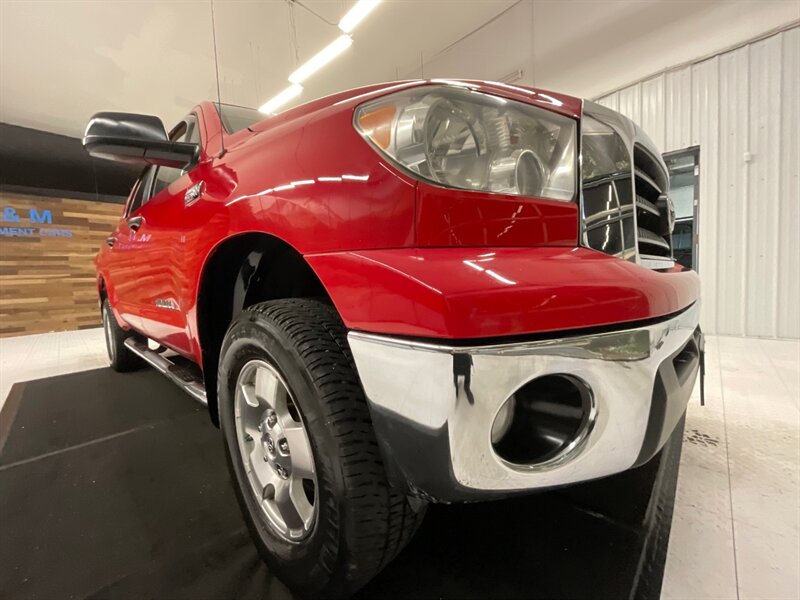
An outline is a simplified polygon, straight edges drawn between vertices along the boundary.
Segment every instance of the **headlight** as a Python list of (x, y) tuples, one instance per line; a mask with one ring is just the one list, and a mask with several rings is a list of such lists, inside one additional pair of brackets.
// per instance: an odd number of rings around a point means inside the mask
[(397, 93), (358, 107), (355, 116), (355, 127), (380, 153), (414, 176), (445, 187), (572, 201), (575, 195), (576, 159), (576, 123), (573, 119), (527, 104), (458, 87), (426, 86)]

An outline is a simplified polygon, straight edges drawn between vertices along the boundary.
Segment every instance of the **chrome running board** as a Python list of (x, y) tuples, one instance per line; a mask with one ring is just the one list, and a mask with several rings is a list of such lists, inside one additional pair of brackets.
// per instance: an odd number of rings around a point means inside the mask
[(124, 342), (125, 346), (132, 352), (141, 358), (163, 374), (197, 401), (207, 406), (207, 397), (203, 382), (200, 377), (181, 365), (173, 362), (156, 351), (149, 348), (146, 343), (141, 342), (129, 337)]

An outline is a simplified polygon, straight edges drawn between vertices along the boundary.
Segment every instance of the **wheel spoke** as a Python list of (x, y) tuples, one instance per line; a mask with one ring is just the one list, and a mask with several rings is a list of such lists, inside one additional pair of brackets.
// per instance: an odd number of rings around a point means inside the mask
[(250, 384), (242, 384), (240, 387), (240, 391), (245, 402), (249, 406), (255, 408), (259, 407), (259, 402), (256, 395), (256, 391), (254, 386)]
[(280, 479), (274, 471), (271, 468), (269, 475), (265, 480), (261, 489), (260, 500), (263, 502), (273, 501), (276, 493), (276, 486), (279, 485)]
[(295, 423), (283, 431), (289, 446), (292, 466), (292, 473), (298, 477), (310, 479), (315, 475), (314, 462), (311, 447), (306, 433), (301, 423)]
[(290, 481), (290, 495), (293, 505), (302, 521), (304, 530), (308, 530), (311, 526), (314, 513), (314, 507), (309, 501), (305, 493), (301, 479), (297, 477), (293, 477)]
[(258, 443), (255, 443), (248, 457), (252, 473), (255, 478), (257, 484), (263, 487), (266, 483), (270, 481), (273, 475), (272, 469), (267, 462), (263, 460), (263, 454)]
[(258, 368), (255, 377), (255, 394), (257, 398), (271, 408), (275, 409), (278, 401), (278, 396), (281, 394), (283, 386), (276, 376), (272, 372), (266, 368)]
[(274, 501), (277, 509), (284, 521), (288, 529), (305, 531), (310, 527), (313, 514), (313, 507), (306, 497), (302, 485), (302, 481), (298, 478), (294, 477), (287, 480), (280, 479), (275, 484), (275, 492)]
[[(257, 426), (254, 421), (254, 419), (248, 418), (241, 418), (241, 429), (247, 441), (259, 440), (261, 434), (260, 433)], [(248, 436), (251, 439), (247, 440)]]
[(295, 507), (291, 497), (291, 489), (290, 480), (279, 480), (275, 485), (275, 493), (274, 500), (277, 510), (289, 529), (297, 529), (303, 526), (302, 521)]

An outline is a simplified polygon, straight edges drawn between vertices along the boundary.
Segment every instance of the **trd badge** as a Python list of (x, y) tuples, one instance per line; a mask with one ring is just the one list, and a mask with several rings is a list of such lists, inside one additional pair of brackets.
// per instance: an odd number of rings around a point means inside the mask
[(187, 190), (184, 197), (185, 205), (188, 206), (192, 204), (199, 199), (204, 187), (204, 182), (200, 181)]
[(165, 299), (157, 298), (154, 302), (155, 306), (159, 308), (171, 310), (179, 310), (179, 306), (177, 302), (173, 299)]

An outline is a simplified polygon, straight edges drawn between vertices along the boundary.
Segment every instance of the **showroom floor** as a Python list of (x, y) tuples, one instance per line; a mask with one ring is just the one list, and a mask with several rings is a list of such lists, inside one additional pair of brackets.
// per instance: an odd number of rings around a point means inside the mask
[[(800, 598), (800, 407), (800, 342), (722, 337), (708, 337), (706, 407), (700, 407), (697, 391), (689, 407), (662, 597), (667, 598)], [(107, 364), (101, 329), (0, 339), (0, 407), (14, 383), (101, 367)]]

